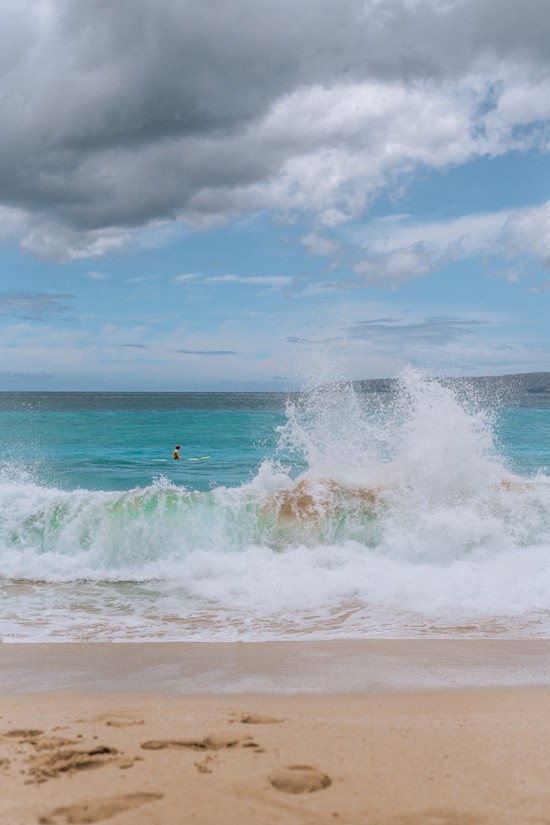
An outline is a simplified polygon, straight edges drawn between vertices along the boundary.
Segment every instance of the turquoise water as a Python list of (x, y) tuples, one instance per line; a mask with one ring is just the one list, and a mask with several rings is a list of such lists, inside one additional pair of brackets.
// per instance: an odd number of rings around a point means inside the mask
[[(512, 383), (497, 394), (488, 387), (446, 386), (410, 370), (391, 391), (366, 391), (352, 385), (327, 386), (303, 395), (264, 394), (0, 393), (0, 630), (5, 641), (190, 640), (463, 636), (547, 636), (550, 629), (550, 393), (526, 393)], [(182, 462), (171, 459), (175, 443), (181, 443)]]
[[(195, 490), (207, 490), (220, 485), (236, 486), (252, 480), (264, 459), (280, 457), (278, 427), (284, 424), (286, 404), (298, 396), (271, 393), (0, 393), (0, 431), (2, 435), (2, 461), (29, 471), (37, 482), (66, 489), (125, 490), (148, 485), (161, 474)], [(489, 411), (494, 419), (494, 432), (503, 459), (516, 472), (527, 475), (550, 471), (550, 394), (525, 394)], [(171, 459), (175, 443), (181, 443), (182, 464), (177, 464)], [(186, 459), (209, 455), (207, 463), (190, 462)], [(303, 469), (303, 462), (295, 461), (295, 469)]]
[(517, 473), (531, 475), (540, 472), (550, 474), (550, 395), (536, 395), (519, 398), (512, 408), (505, 408), (498, 411), (495, 427), (503, 455)]
[[(203, 491), (222, 484), (233, 486), (251, 480), (263, 459), (275, 449), (277, 441), (276, 427), (284, 421), (285, 397), (278, 394), (221, 394), (61, 393), (0, 393), (0, 422), (3, 438), (3, 456), (15, 465), (30, 469), (35, 480), (42, 484), (60, 486), (65, 489), (124, 490), (148, 485), (162, 473), (178, 483)], [(172, 453), (176, 443), (182, 444), (181, 465), (173, 461)], [(188, 462), (188, 458), (210, 456), (207, 462)]]

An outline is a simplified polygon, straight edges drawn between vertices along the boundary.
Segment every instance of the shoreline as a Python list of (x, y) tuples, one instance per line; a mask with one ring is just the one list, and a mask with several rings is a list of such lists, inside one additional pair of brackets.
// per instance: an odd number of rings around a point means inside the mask
[(0, 695), (32, 694), (60, 690), (82, 690), (88, 692), (187, 694), (299, 694), (394, 693), (490, 687), (550, 687), (550, 640), (496, 640), (488, 639), (462, 640), (385, 640), (362, 640), (205, 643), (185, 642), (149, 643), (84, 643), (0, 644)]

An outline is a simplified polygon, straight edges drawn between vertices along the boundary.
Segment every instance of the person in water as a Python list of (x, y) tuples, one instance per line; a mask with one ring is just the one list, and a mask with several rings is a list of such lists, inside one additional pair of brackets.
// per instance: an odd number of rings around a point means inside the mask
[(177, 460), (181, 460), (181, 458), (179, 453), (180, 449), (180, 445), (178, 444), (177, 444), (173, 452), (173, 459)]

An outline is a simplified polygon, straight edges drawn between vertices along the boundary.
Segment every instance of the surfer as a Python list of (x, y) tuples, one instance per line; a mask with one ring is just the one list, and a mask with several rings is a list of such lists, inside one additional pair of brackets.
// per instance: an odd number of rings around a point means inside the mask
[(180, 449), (180, 445), (178, 444), (177, 444), (173, 452), (173, 459), (177, 460), (181, 460), (181, 458), (179, 453)]

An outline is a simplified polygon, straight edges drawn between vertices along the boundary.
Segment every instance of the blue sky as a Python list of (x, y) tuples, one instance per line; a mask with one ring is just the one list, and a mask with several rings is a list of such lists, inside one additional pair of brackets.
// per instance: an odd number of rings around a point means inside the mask
[(395, 376), (410, 364), (440, 375), (482, 375), (550, 370), (550, 15), (546, 0), (429, 0), (332, 0), (205, 0), (201, 5), (187, 0), (130, 0), (93, 4), (80, 0), (0, 0), (0, 390), (185, 390), (286, 389), (326, 380)]

